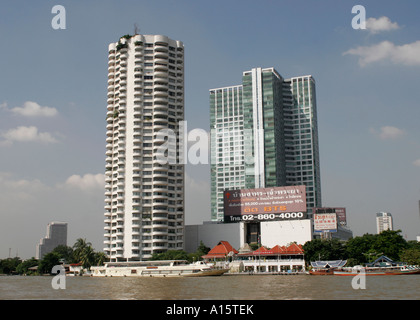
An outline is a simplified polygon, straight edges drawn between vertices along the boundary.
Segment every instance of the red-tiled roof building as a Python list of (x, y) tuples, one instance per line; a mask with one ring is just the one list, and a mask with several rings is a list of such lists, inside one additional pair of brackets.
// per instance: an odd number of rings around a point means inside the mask
[(238, 254), (238, 251), (234, 248), (232, 247), (228, 241), (220, 241), (214, 248), (209, 251), (207, 255), (202, 256), (203, 259), (224, 259), (231, 253), (229, 252), (233, 252), (233, 254)]

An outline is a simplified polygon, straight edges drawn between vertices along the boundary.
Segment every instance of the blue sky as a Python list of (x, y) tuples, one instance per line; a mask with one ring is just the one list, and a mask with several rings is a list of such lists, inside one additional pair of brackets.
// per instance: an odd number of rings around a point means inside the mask
[[(164, 34), (185, 43), (185, 89), (187, 130), (209, 128), (208, 90), (217, 87), (240, 84), (242, 72), (255, 67), (274, 67), (284, 78), (309, 74), (316, 78), (323, 206), (346, 206), (349, 225), (356, 235), (375, 232), (375, 212), (386, 211), (393, 213), (395, 226), (410, 240), (420, 233), (419, 203), (420, 197), (420, 60), (420, 4), (416, 1), (185, 1), (103, 1), (4, 1), (0, 3), (0, 39), (2, 46), (0, 57), (0, 182), (0, 258), (8, 256), (10, 250), (24, 258), (35, 256), (35, 244), (44, 236), (47, 223), (56, 220), (69, 222), (69, 246), (80, 236), (92, 242), (97, 250), (102, 250), (103, 230), (103, 177), (105, 162), (105, 131), (108, 43), (117, 41), (123, 34), (132, 34), (136, 22), (142, 34)], [(205, 165), (187, 166), (186, 223), (191, 224), (209, 220), (209, 168)], [(359, 4), (365, 6), (368, 30), (352, 29), (352, 7)], [(54, 30), (51, 26), (53, 5), (63, 5), (66, 10), (66, 30)]]

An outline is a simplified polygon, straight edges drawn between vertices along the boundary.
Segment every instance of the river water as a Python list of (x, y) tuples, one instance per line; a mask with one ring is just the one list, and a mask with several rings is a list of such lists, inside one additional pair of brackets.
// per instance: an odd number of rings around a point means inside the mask
[(241, 300), (375, 300), (420, 300), (420, 274), (417, 275), (383, 276), (373, 276), (365, 278), (364, 288), (354, 289), (352, 285), (352, 277), (296, 275), (226, 275), (218, 277), (184, 278), (127, 278), (66, 277), (62, 284), (66, 289), (54, 289), (52, 285), (53, 277), (45, 276), (0, 276), (0, 299), (5, 300), (71, 300), (75, 299), (80, 300), (94, 299), (99, 300)]

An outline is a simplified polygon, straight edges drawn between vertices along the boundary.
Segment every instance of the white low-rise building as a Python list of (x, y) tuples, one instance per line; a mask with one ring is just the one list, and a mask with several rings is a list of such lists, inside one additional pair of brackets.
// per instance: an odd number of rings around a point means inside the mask
[(186, 252), (194, 252), (202, 241), (205, 246), (212, 248), (222, 240), (228, 241), (233, 247), (238, 248), (243, 246), (247, 243), (257, 242), (266, 247), (273, 247), (277, 245), (286, 246), (293, 242), (303, 245), (308, 241), (311, 241), (313, 237), (313, 228), (311, 219), (304, 219), (300, 220), (293, 220), (275, 221), (255, 223), (205, 223), (201, 225), (186, 225)]

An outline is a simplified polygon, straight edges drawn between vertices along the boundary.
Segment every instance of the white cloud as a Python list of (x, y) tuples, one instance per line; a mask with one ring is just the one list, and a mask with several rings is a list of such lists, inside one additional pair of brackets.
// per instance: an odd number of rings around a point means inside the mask
[(104, 189), (105, 185), (105, 178), (104, 174), (86, 174), (83, 176), (77, 175), (73, 175), (68, 178), (65, 183), (66, 186), (70, 186), (71, 187), (80, 189), (84, 191), (103, 189)]
[(420, 159), (418, 159), (414, 161), (413, 164), (415, 166), (416, 166), (420, 167)]
[(395, 22), (391, 22), (391, 21), (388, 17), (384, 16), (381, 17), (377, 19), (372, 17), (367, 19), (366, 22), (366, 28), (370, 33), (375, 34), (384, 31), (389, 31), (398, 29), (401, 27)]
[(401, 129), (391, 126), (383, 126), (378, 133), (375, 129), (370, 129), (371, 133), (383, 140), (393, 140), (397, 139), (401, 137), (405, 134), (405, 131)]
[(401, 64), (409, 66), (420, 66), (420, 41), (415, 42), (403, 45), (396, 45), (389, 41), (382, 41), (384, 42), (370, 46), (360, 46), (354, 49), (351, 49), (343, 53), (343, 55), (352, 55), (359, 56), (359, 65), (363, 67), (370, 63), (381, 61), (389, 61), (395, 64)]
[(0, 198), (2, 202), (14, 200), (17, 201), (30, 200), (34, 200), (40, 194), (47, 191), (50, 188), (45, 185), (38, 179), (30, 180), (25, 179), (15, 180), (11, 173), (0, 172)]
[(28, 127), (20, 126), (14, 129), (11, 129), (1, 135), (5, 140), (1, 141), (0, 145), (10, 145), (14, 142), (30, 142), (51, 143), (56, 143), (57, 141), (50, 133), (46, 132), (39, 132), (37, 127), (33, 126)]
[(54, 108), (49, 107), (45, 106), (40, 106), (37, 102), (28, 101), (24, 103), (22, 107), (16, 107), (9, 110), (15, 114), (16, 114), (28, 117), (52, 117), (58, 114), (57, 110)]

